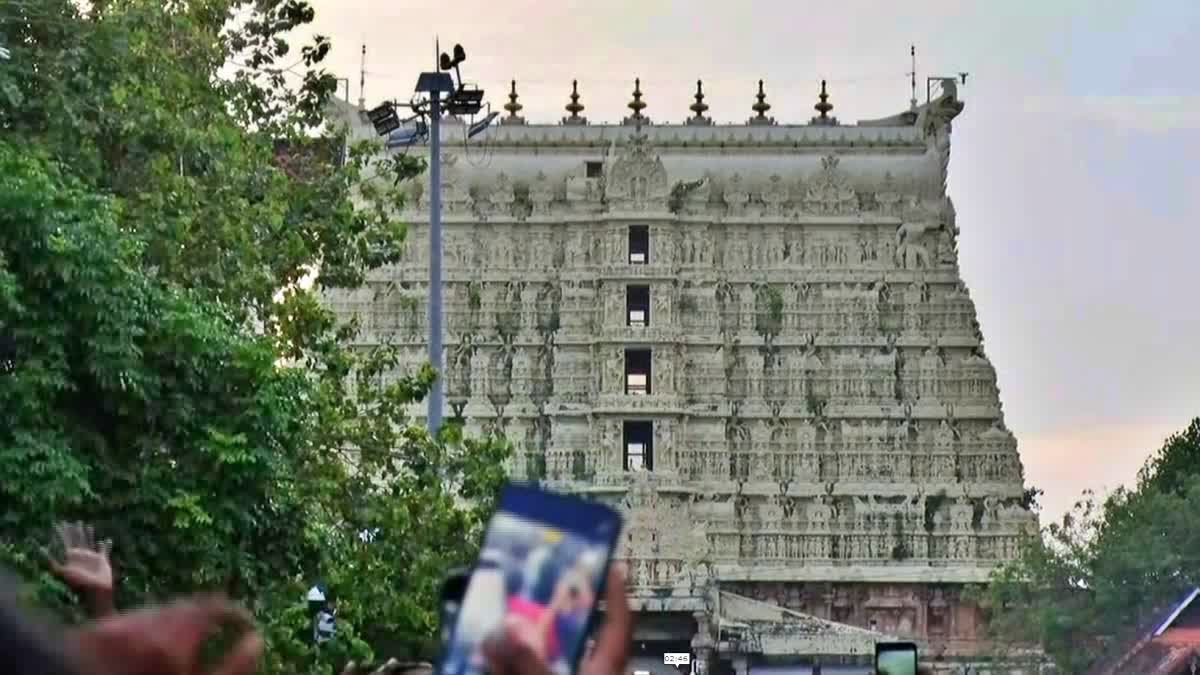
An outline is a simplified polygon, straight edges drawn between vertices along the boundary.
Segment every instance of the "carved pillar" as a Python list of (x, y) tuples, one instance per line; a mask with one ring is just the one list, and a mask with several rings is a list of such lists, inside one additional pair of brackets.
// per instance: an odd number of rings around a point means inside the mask
[(674, 449), (675, 423), (672, 419), (664, 418), (655, 421), (653, 426), (654, 432), (654, 452), (655, 470), (664, 473), (677, 471), (677, 464)]
[(693, 660), (692, 675), (708, 675), (711, 664), (715, 657), (716, 640), (712, 633), (712, 616), (707, 612), (694, 612), (697, 629), (691, 641), (691, 647), (693, 654)]
[(675, 320), (673, 303), (672, 290), (670, 284), (663, 283), (655, 286), (651, 290), (651, 305), (650, 320), (652, 326), (659, 330), (668, 326), (674, 325)]
[(666, 395), (672, 395), (677, 393), (675, 390), (676, 372), (679, 365), (676, 361), (676, 354), (674, 349), (664, 345), (652, 352), (652, 376), (654, 380), (652, 390), (655, 394)]

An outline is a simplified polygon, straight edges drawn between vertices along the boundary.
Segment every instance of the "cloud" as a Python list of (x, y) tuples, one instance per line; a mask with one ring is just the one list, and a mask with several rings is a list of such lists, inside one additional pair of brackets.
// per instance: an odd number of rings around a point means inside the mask
[(1024, 98), (1022, 109), (1024, 113), (1064, 118), (1074, 121), (1099, 123), (1132, 131), (1158, 133), (1200, 129), (1200, 94), (1181, 95), (1037, 96)]

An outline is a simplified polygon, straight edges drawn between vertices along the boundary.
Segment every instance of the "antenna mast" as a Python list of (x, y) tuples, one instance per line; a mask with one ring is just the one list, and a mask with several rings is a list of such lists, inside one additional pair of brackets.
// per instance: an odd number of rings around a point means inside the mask
[(915, 45), (910, 45), (911, 69), (910, 73), (911, 83), (911, 94), (910, 105), (911, 109), (915, 110), (917, 106), (916, 91), (917, 84), (915, 74), (916, 76)]
[(358, 100), (358, 107), (361, 109), (365, 107), (365, 70), (366, 48), (365, 42), (361, 48), (360, 79), (360, 96)]

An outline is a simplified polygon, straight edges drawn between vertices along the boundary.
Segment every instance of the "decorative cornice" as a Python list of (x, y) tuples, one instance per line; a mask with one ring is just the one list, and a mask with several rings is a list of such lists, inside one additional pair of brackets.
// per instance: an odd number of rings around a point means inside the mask
[[(794, 150), (809, 149), (837, 149), (846, 153), (890, 151), (921, 152), (926, 151), (926, 135), (916, 126), (840, 126), (771, 124), (767, 125), (669, 124), (657, 124), (650, 126), (644, 117), (640, 131), (653, 146), (668, 148), (729, 148)], [(589, 123), (582, 117), (564, 119), (563, 124), (542, 124), (498, 125), (490, 128), (477, 138), (496, 147), (584, 147), (607, 148), (615, 141), (622, 145), (637, 129), (636, 123), (618, 125)]]

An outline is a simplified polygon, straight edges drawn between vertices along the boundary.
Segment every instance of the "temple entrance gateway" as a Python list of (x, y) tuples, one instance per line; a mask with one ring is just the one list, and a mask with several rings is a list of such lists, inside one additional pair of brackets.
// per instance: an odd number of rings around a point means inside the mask
[[(463, 413), (469, 432), (499, 427), (515, 444), (511, 475), (614, 504), (627, 516), (618, 556), (627, 563), (641, 642), (636, 668), (658, 675), (676, 675), (661, 660), (666, 644), (687, 645), (698, 675), (860, 672), (880, 639), (912, 639), (935, 667), (953, 673), (985, 656), (981, 613), (964, 592), (1017, 553), (1018, 542), (1038, 523), (1024, 502), (1023, 472), (1015, 438), (1005, 427), (994, 370), (985, 354), (974, 305), (958, 271), (956, 212), (946, 190), (952, 121), (964, 107), (953, 91), (890, 118), (839, 124), (826, 89), (809, 124), (781, 124), (766, 115), (765, 89), (751, 124), (712, 125), (699, 92), (687, 124), (652, 124), (639, 91), (626, 125), (587, 125), (577, 90), (562, 124), (537, 125), (515, 117), (476, 136), (490, 144), (486, 162), (459, 161), (459, 149), (444, 149), (443, 202), (448, 406)], [(401, 214), (413, 243), (397, 265), (374, 273), (365, 290), (326, 296), (343, 318), (366, 313), (362, 343), (398, 342), (403, 373), (423, 363), (429, 194), (428, 176), (414, 183)], [(364, 138), (374, 134), (356, 107), (340, 102), (345, 120)]]

